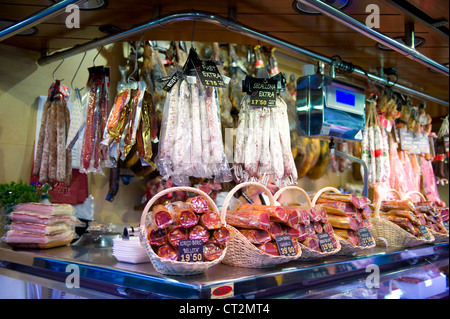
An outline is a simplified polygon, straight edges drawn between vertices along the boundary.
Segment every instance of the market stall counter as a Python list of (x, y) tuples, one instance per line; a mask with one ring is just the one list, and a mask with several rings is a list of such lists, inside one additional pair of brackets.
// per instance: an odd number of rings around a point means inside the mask
[[(0, 246), (0, 275), (6, 276), (86, 298), (181, 298), (185, 299), (242, 298), (248, 299), (259, 298), (388, 298), (395, 288), (392, 283), (400, 278), (411, 277), (444, 268), (449, 266), (449, 254), (448, 243), (422, 245), (412, 248), (396, 250), (378, 246), (355, 256), (339, 256), (335, 255), (309, 261), (299, 260), (267, 268), (254, 269), (229, 266), (221, 263), (212, 267), (202, 274), (185, 276), (162, 275), (156, 271), (150, 262), (133, 264), (118, 261), (114, 256), (111, 248), (92, 248), (72, 245), (44, 250), (23, 250), (13, 249), (2, 242)], [(444, 289), (436, 292), (443, 296), (448, 296), (448, 282), (444, 279)], [(441, 272), (439, 278), (444, 276)]]

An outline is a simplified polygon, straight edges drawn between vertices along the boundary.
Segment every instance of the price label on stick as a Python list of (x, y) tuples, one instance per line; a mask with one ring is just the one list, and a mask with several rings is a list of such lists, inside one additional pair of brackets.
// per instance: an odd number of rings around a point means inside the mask
[(322, 252), (331, 252), (335, 250), (335, 248), (331, 239), (328, 232), (321, 232), (323, 233), (318, 233), (317, 235)]
[(207, 61), (200, 59), (200, 58), (194, 49), (191, 48), (188, 59), (190, 60), (191, 66), (195, 71), (198, 77), (204, 86), (210, 86), (214, 87), (225, 88), (226, 86), (224, 82), (223, 78), (219, 71), (215, 62), (213, 61)]
[(359, 238), (360, 236), (360, 242), (362, 245), (363, 246), (370, 246), (374, 244), (372, 236), (369, 230), (365, 227), (360, 227), (362, 228), (358, 228)]
[(251, 80), (249, 89), (251, 98), (250, 99), (250, 106), (255, 107), (275, 107), (276, 105), (277, 90), (278, 80), (274, 79), (252, 78)]
[(296, 254), (291, 237), (288, 235), (283, 235), (279, 236), (276, 236), (275, 239), (277, 244), (278, 250), (281, 256), (295, 256)]
[(202, 240), (198, 239), (194, 240), (182, 240), (179, 242), (178, 253), (178, 260), (184, 262), (199, 262), (204, 261), (203, 252), (203, 244)]
[(421, 231), (425, 240), (431, 240), (431, 238), (430, 234), (427, 229), (424, 225), (420, 225), (419, 228)]

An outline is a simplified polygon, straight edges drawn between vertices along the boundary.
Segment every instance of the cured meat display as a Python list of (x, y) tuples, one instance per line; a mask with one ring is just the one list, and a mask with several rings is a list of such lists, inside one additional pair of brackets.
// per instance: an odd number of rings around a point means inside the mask
[(102, 167), (106, 166), (107, 160), (107, 148), (101, 147), (101, 143), (108, 116), (109, 106), (109, 79), (110, 73), (108, 67), (101, 66), (89, 68), (89, 77), (87, 85), (88, 94), (86, 100), (87, 105), (86, 109), (87, 111), (84, 134), (81, 151), (80, 173), (90, 173), (103, 174)]
[(173, 202), (165, 206), (160, 204), (153, 206), (147, 215), (148, 222), (146, 239), (148, 243), (159, 257), (177, 261), (181, 261), (178, 252), (180, 241), (191, 239), (193, 240), (198, 239), (202, 241), (203, 245), (203, 256), (206, 261), (213, 261), (221, 256), (226, 243), (230, 238), (230, 233), (227, 228), (222, 225), (220, 217), (218, 213), (211, 210), (207, 201), (202, 196), (190, 197), (186, 202)]
[[(359, 247), (371, 246), (374, 245), (375, 241), (370, 233), (373, 226), (369, 218), (371, 217), (370, 200), (363, 196), (358, 197), (351, 194), (338, 194), (322, 193), (316, 200), (314, 207), (326, 211), (328, 224), (333, 228), (338, 237), (354, 246)], [(361, 234), (362, 229), (368, 232), (372, 242), (370, 246), (366, 244)], [(345, 251), (346, 247), (343, 247), (343, 251)]]
[(33, 175), (39, 178), (39, 183), (43, 184), (48, 183), (52, 185), (58, 184), (66, 187), (70, 186), (72, 170), (72, 165), (71, 150), (67, 149), (66, 142), (69, 130), (70, 122), (70, 114), (66, 104), (69, 93), (69, 89), (60, 83), (60, 81), (55, 81), (51, 86), (48, 93), (48, 98), (44, 105), (36, 150), (36, 156), (33, 167)]
[[(244, 204), (239, 207), (237, 211), (227, 211), (226, 220), (228, 224), (233, 226), (245, 236), (250, 242), (263, 251), (269, 254), (278, 255), (276, 236), (286, 235), (290, 235), (297, 254), (301, 248), (298, 243), (316, 251), (322, 251), (318, 240), (317, 233), (328, 232), (335, 249), (339, 246), (333, 234), (333, 229), (326, 218), (326, 213), (321, 209), (299, 207), (297, 206), (267, 206), (252, 204)], [(306, 214), (307, 219), (303, 218)]]
[(22, 203), (16, 206), (13, 211), (9, 214), (11, 221), (6, 234), (6, 243), (15, 248), (43, 249), (67, 245), (74, 239), (74, 227), (78, 224), (78, 220), (74, 215), (74, 210), (71, 205), (63, 204)]
[(422, 202), (414, 203), (407, 200), (408, 204), (405, 208), (404, 200), (400, 201), (392, 200), (381, 204), (380, 209), (380, 217), (388, 220), (394, 223), (412, 235), (420, 239), (428, 240), (426, 230), (422, 229), (423, 226), (432, 231), (443, 234), (448, 234), (444, 226), (438, 209), (435, 203), (430, 201), (426, 202)]
[(214, 179), (215, 182), (229, 182), (232, 178), (225, 155), (220, 122), (220, 110), (217, 89), (210, 86), (204, 86), (196, 76), (189, 76), (178, 81), (171, 89), (166, 98), (162, 123), (158, 153), (155, 162), (157, 163), (159, 172), (164, 179), (171, 179), (174, 185), (190, 185), (189, 177)]
[(265, 184), (272, 180), (278, 187), (293, 184), (297, 179), (297, 171), (291, 149), (290, 134), (287, 113), (287, 106), (283, 99), (276, 97), (276, 106), (272, 108), (268, 107), (252, 107), (250, 104), (251, 96), (245, 95), (241, 102), (234, 154), (233, 174), (239, 182), (255, 181)]

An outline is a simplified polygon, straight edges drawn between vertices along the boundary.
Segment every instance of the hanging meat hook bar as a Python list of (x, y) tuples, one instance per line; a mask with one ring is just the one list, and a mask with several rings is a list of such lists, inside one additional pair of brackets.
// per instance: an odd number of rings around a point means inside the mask
[[(198, 11), (182, 12), (172, 13), (165, 16), (159, 17), (125, 31), (93, 40), (83, 44), (75, 46), (71, 48), (41, 57), (38, 61), (38, 65), (43, 65), (96, 48), (97, 47), (125, 40), (130, 37), (144, 32), (150, 30), (166, 26), (173, 23), (183, 21), (199, 21), (209, 23), (223, 27), (230, 31), (235, 32), (286, 50), (293, 53), (298, 54), (329, 65), (333, 64), (333, 59), (283, 40), (238, 23), (238, 22), (210, 12)], [(435, 102), (442, 105), (449, 106), (449, 102), (437, 98), (404, 86), (399, 84), (395, 84), (394, 90), (423, 99)], [(392, 85), (388, 79), (372, 74), (368, 73), (361, 69), (355, 68), (353, 74), (366, 78), (381, 85)]]

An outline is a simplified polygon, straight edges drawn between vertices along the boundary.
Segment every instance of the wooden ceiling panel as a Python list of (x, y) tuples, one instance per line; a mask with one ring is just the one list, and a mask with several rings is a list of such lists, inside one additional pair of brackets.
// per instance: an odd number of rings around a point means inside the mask
[[(311, 15), (299, 14), (292, 8), (293, 0), (245, 0), (209, 1), (193, 0), (189, 1), (173, 0), (127, 0), (110, 0), (107, 9), (91, 11), (80, 11), (80, 29), (69, 29), (64, 25), (68, 13), (63, 13), (38, 25), (39, 33), (32, 37), (15, 36), (1, 42), (39, 52), (43, 48), (47, 48), (51, 51), (65, 49), (106, 35), (97, 29), (102, 25), (111, 24), (123, 29), (146, 22), (154, 18), (157, 6), (161, 15), (166, 15), (178, 11), (207, 11), (227, 17), (230, 8), (235, 8), (236, 18), (239, 23), (326, 56), (339, 55), (345, 60), (360, 66), (374, 74), (382, 67), (396, 67), (399, 72), (399, 83), (409, 86), (448, 101), (448, 76), (430, 72), (427, 68), (397, 52), (382, 51), (375, 47), (376, 42), (360, 34), (324, 15)], [(404, 36), (406, 14), (385, 0), (354, 0), (344, 11), (359, 21), (364, 23), (369, 13), (365, 11), (369, 4), (378, 4), (380, 9), (380, 27), (378, 31), (391, 37)], [(415, 21), (415, 35), (425, 39), (425, 44), (418, 48), (419, 52), (440, 63), (449, 63), (449, 40), (428, 26)], [(212, 24), (197, 22), (195, 26), (194, 40), (207, 42), (218, 41), (225, 43), (258, 44), (256, 40), (224, 29)], [(53, 4), (50, 0), (0, 0), (0, 18), (16, 20), (21, 20)], [(190, 41), (192, 36), (193, 21), (184, 21), (146, 32), (145, 39), (154, 40), (175, 40)], [(435, 19), (448, 18), (449, 1), (443, 0), (410, 0), (409, 2)], [(128, 40), (137, 40), (141, 35), (136, 35)]]

